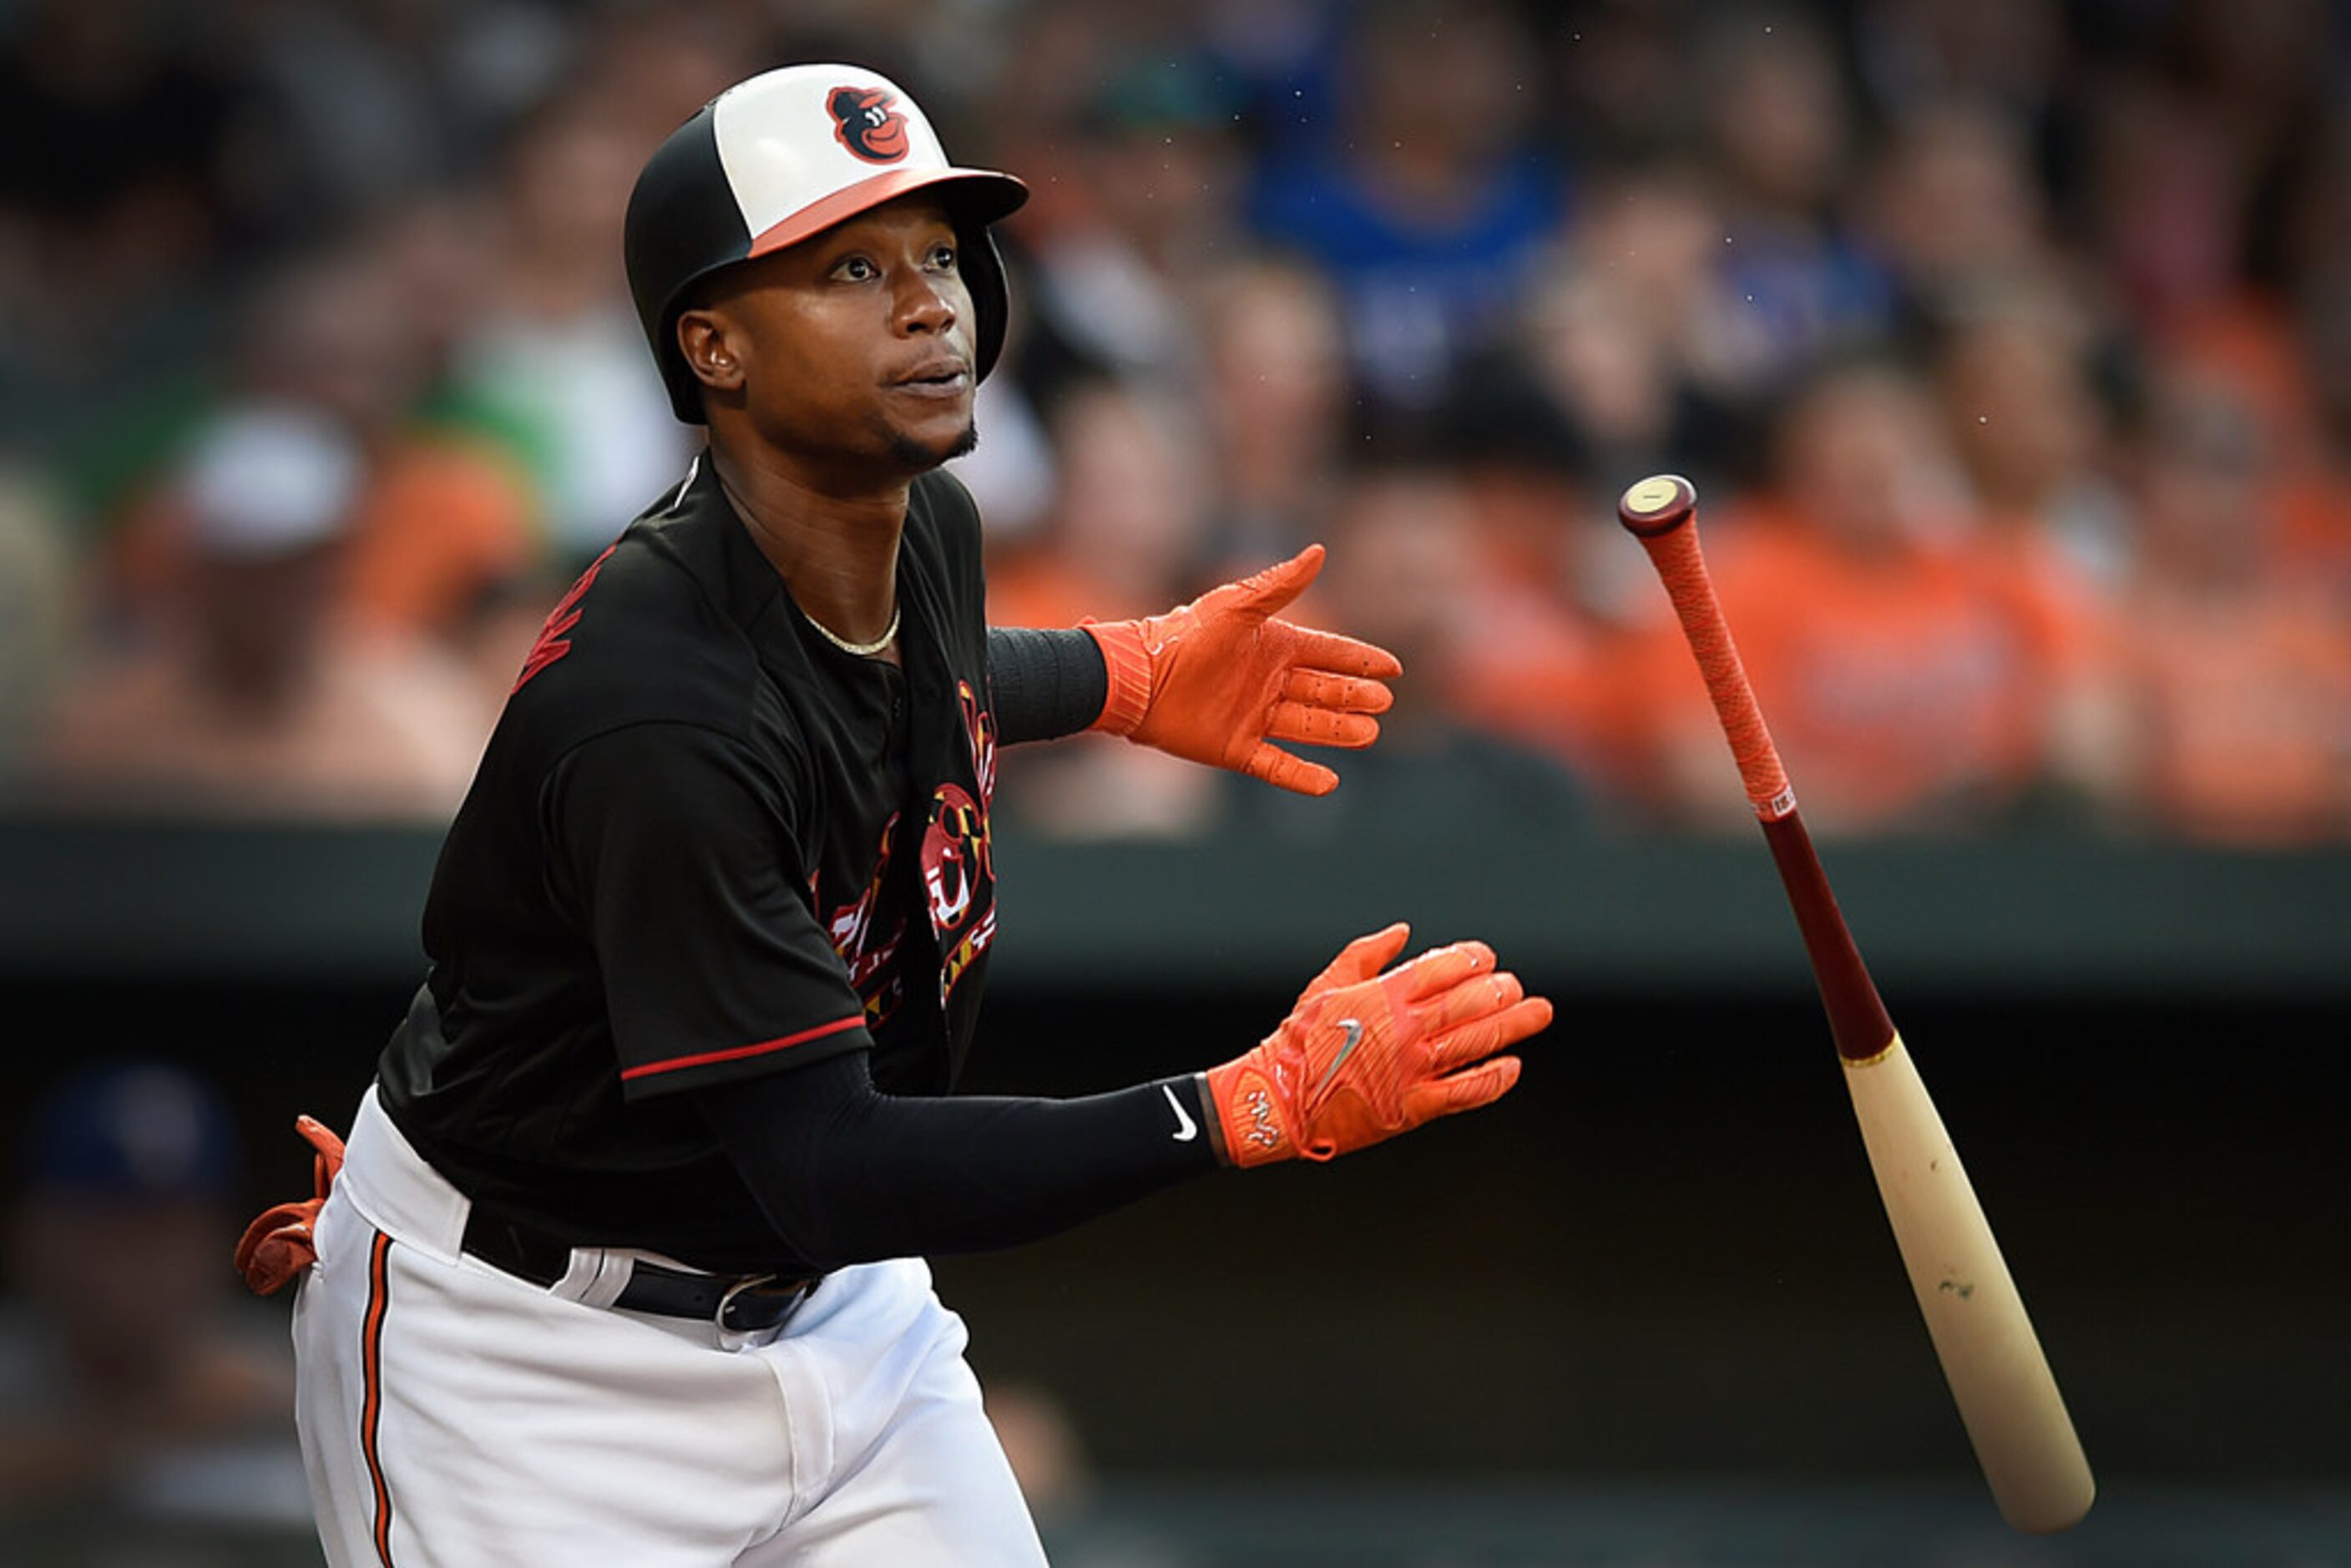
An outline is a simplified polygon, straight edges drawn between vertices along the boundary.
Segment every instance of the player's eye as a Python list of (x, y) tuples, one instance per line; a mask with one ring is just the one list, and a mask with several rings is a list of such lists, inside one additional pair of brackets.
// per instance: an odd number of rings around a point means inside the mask
[(929, 258), (930, 265), (936, 269), (944, 271), (953, 271), (957, 266), (957, 255), (956, 246), (950, 243), (942, 242), (933, 247)]
[(880, 277), (879, 269), (870, 258), (862, 255), (853, 255), (843, 258), (835, 264), (832, 269), (832, 276), (840, 280), (849, 282), (862, 282), (874, 280)]

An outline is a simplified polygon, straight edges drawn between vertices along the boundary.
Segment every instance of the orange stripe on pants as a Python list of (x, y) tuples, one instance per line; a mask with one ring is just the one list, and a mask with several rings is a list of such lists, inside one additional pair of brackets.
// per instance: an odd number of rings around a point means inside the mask
[(364, 1394), (361, 1414), (361, 1447), (372, 1483), (375, 1503), (374, 1542), (380, 1564), (392, 1568), (390, 1535), (392, 1520), (392, 1503), (378, 1449), (378, 1435), (382, 1406), (381, 1366), (381, 1334), (388, 1302), (391, 1238), (378, 1231), (372, 1246), (370, 1270), (370, 1298), (364, 1320), (362, 1354)]

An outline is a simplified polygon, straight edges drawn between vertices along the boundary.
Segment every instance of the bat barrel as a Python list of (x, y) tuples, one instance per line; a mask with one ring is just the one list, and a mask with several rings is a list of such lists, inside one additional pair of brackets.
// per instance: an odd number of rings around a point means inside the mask
[(2095, 1481), (2019, 1292), (1945, 1126), (1899, 1038), (1870, 1061), (1845, 1061), (1847, 1087), (1908, 1277), (1972, 1447), (2003, 1518), (2019, 1531), (2044, 1533), (2066, 1530), (2085, 1517), (2095, 1497)]

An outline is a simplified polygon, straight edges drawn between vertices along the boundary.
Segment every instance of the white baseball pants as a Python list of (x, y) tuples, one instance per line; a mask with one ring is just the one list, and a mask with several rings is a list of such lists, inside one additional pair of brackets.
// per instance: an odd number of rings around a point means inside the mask
[(596, 1563), (641, 1568), (811, 1568), (1044, 1563), (1042, 1549), (963, 1356), (967, 1328), (932, 1292), (927, 1265), (914, 1259), (847, 1269), (826, 1278), (782, 1328), (746, 1336), (693, 1321), (610, 1309), (636, 1254), (580, 1249), (566, 1280), (544, 1290), (460, 1252), (468, 1201), (417, 1155), (377, 1105), (371, 1088), (353, 1126), (345, 1166), (316, 1227), (318, 1260), (304, 1277), (295, 1312), (299, 1434), (322, 1540), (332, 1568), (522, 1568)]

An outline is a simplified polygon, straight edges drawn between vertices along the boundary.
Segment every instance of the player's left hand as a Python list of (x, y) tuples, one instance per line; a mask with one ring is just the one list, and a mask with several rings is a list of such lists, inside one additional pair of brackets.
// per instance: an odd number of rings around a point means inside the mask
[(1308, 629), (1275, 617), (1314, 580), (1325, 553), (1315, 544), (1293, 558), (1157, 617), (1086, 625), (1103, 653), (1111, 686), (1103, 712), (1093, 727), (1193, 761), (1223, 767), (1295, 792), (1321, 796), (1336, 788), (1337, 775), (1271, 744), (1283, 741), (1357, 748), (1372, 745), (1380, 731), (1374, 716), (1392, 706), (1393, 695), (1384, 682), (1403, 673), (1400, 662), (1385, 650), (1343, 635)]
[(1437, 948), (1402, 964), (1395, 963), (1409, 937), (1406, 926), (1396, 925), (1353, 943), (1306, 988), (1290, 1015), (1259, 1047), (1201, 1076), (1218, 1157), (1242, 1168), (1294, 1158), (1322, 1161), (1381, 1142), (1435, 1119), (1491, 1103), (1518, 1082), (1520, 1061), (1507, 1050), (1548, 1026), (1553, 1015), (1548, 999), (1527, 996), (1516, 976), (1499, 970), (1492, 948), (1476, 940)]

